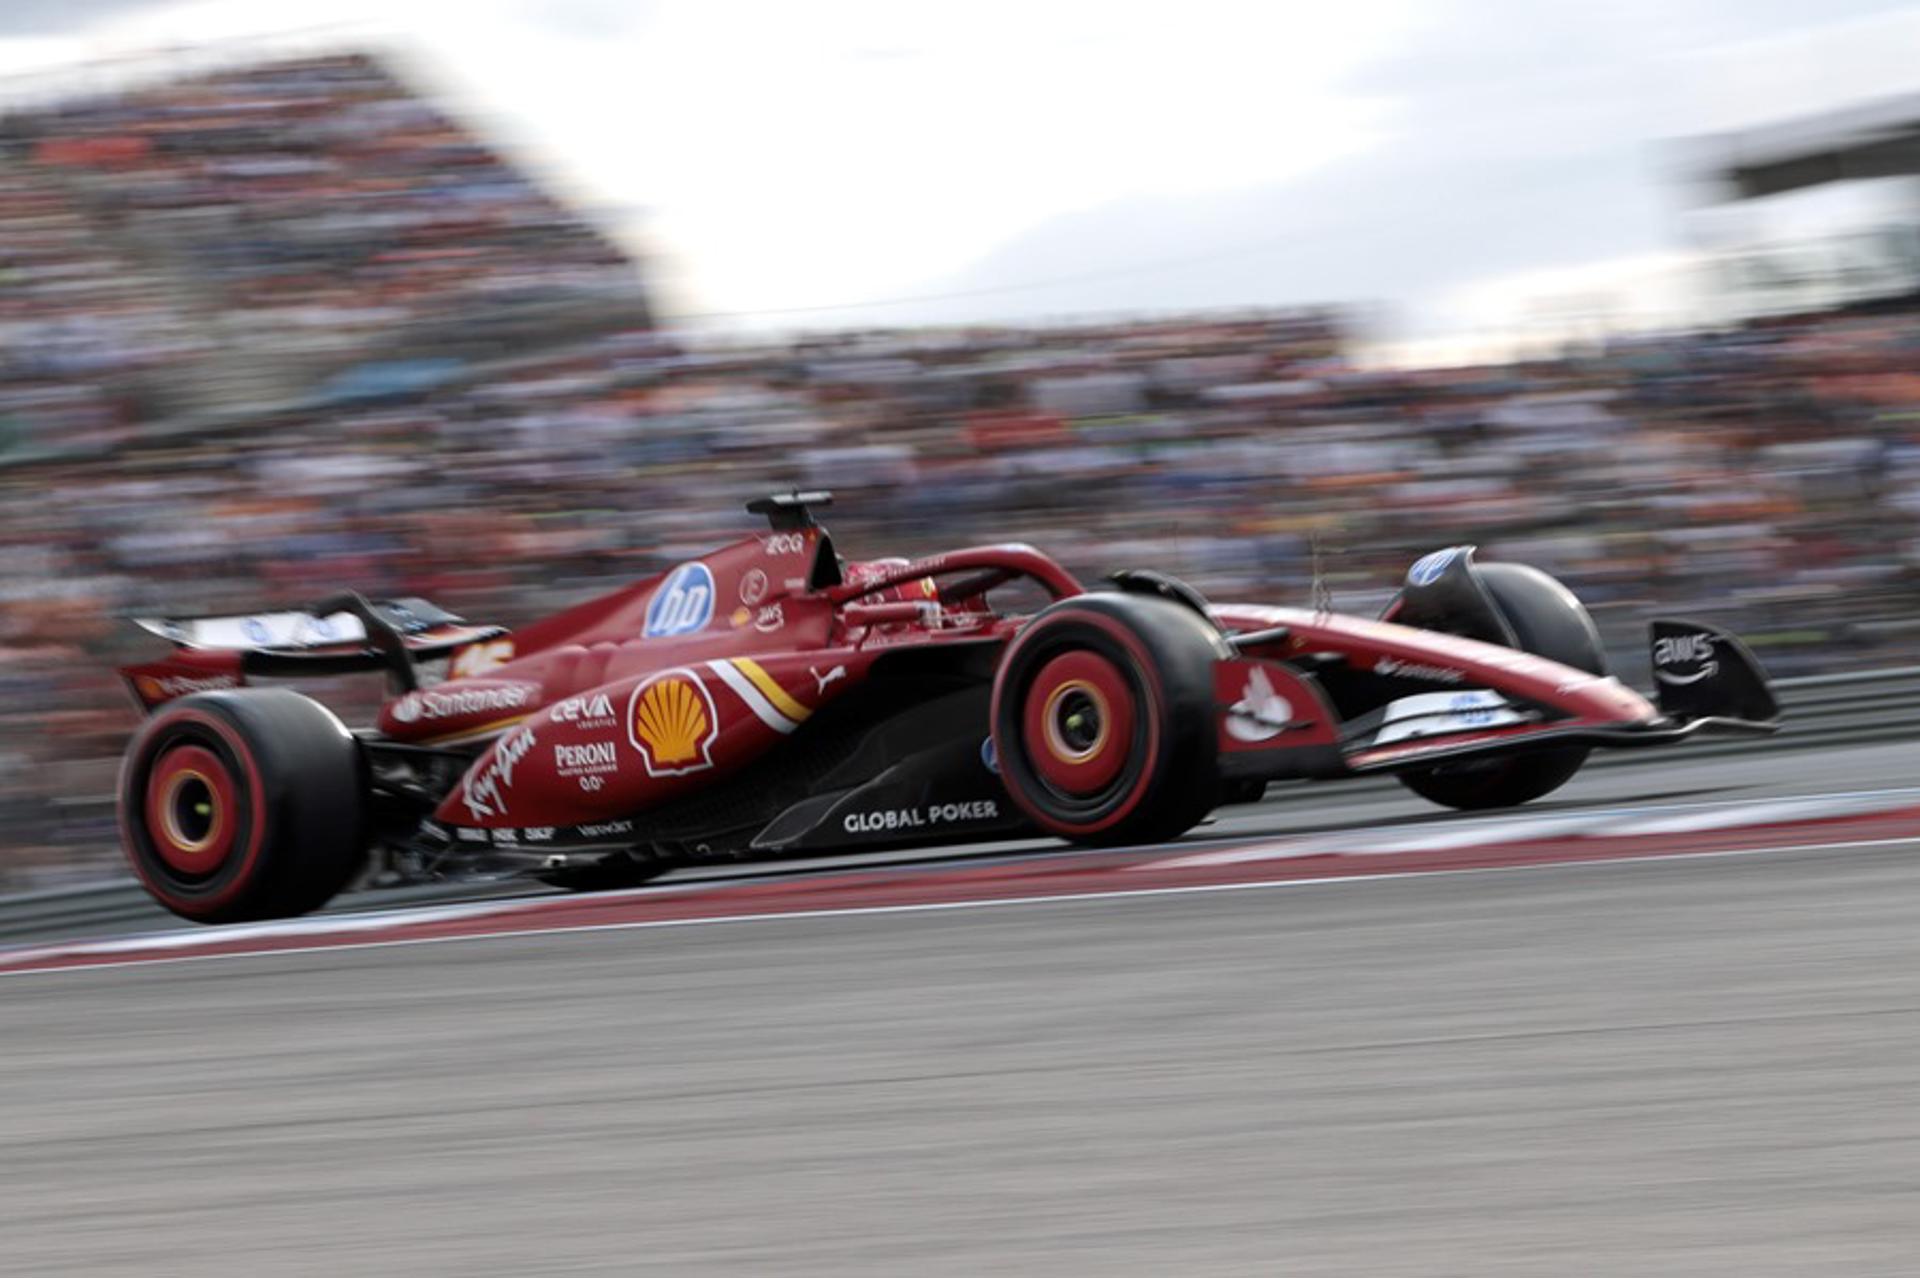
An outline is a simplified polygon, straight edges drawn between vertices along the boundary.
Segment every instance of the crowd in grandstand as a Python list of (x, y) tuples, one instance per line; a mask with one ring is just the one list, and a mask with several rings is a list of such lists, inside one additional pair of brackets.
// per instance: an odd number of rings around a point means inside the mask
[[(1417, 552), (1463, 540), (1559, 574), (1592, 605), (1627, 677), (1638, 679), (1637, 623), (1657, 611), (1720, 619), (1750, 635), (1777, 674), (1889, 660), (1920, 609), (1920, 320), (1905, 314), (1796, 318), (1745, 331), (1651, 339), (1519, 366), (1365, 372), (1348, 364), (1334, 312), (1262, 313), (1067, 327), (841, 334), (787, 342), (689, 344), (631, 325), (436, 362), (431, 378), (339, 380), (352, 361), (397, 351), (454, 313), (482, 324), (533, 288), (605, 295), (623, 288), (611, 249), (362, 58), (269, 67), (0, 122), (0, 461), (0, 724), (0, 888), (98, 872), (113, 843), (108, 796), (133, 713), (111, 665), (155, 652), (121, 615), (259, 609), (354, 586), (371, 595), (421, 594), (470, 617), (512, 623), (707, 549), (754, 526), (741, 502), (775, 488), (832, 488), (835, 540), (855, 558), (1014, 538), (1042, 545), (1087, 579), (1124, 565), (1166, 568), (1217, 597), (1305, 603), (1317, 571), (1342, 609), (1374, 609)], [(171, 388), (223, 366), (234, 332), (250, 328), (295, 351), (333, 347), (352, 359), (303, 369), (309, 394), (231, 403), (227, 416), (169, 415)]]
[[(476, 330), (522, 313), (550, 321), (556, 305), (632, 303), (638, 295), (632, 265), (606, 239), (372, 58), (343, 54), (260, 65), (12, 114), (0, 122), (0, 317), (10, 376), (80, 371), (120, 374), (113, 383), (146, 414), (186, 410), (297, 387), (299, 379), (372, 355), (471, 346)], [(65, 434), (73, 410), (14, 400), (9, 406), (42, 438)]]

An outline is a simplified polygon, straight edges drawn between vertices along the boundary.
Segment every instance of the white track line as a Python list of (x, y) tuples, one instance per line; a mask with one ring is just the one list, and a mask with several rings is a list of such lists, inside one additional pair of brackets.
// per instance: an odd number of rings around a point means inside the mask
[(1507, 820), (1496, 823), (1473, 821), (1452, 823), (1397, 835), (1380, 831), (1341, 833), (1327, 837), (1293, 836), (1282, 841), (1153, 860), (1126, 867), (1130, 871), (1196, 868), (1323, 855), (1358, 856), (1446, 850), (1471, 846), (1486, 846), (1589, 831), (1600, 820), (1592, 813), (1535, 816), (1523, 821)]
[(1187, 885), (881, 906), (847, 907), (659, 920), (645, 920), (429, 937), (404, 938), (206, 954), (192, 954), (46, 968), (0, 969), (0, 978), (121, 969), (208, 961), (335, 953), (505, 939), (702, 926), (1090, 902), (1254, 890), (1278, 890), (1453, 876), (1598, 869), (1622, 865), (1704, 860), (1777, 854), (1819, 853), (1919, 844), (1920, 835), (1904, 837), (1790, 846), (1765, 846), (1707, 851), (1438, 870), (1394, 871), (1297, 879)]
[(1493, 845), (1557, 836), (1590, 839), (1685, 833), (1897, 810), (1902, 805), (1885, 802), (1896, 795), (1920, 805), (1920, 790), (1901, 789), (1636, 808), (1598, 808), (1569, 813), (1519, 814), (1488, 818), (1471, 818), (1398, 830), (1390, 827), (1294, 836), (1243, 846), (1156, 859), (1127, 867), (1131, 871), (1195, 868), (1321, 855), (1387, 855)]
[[(1888, 809), (1872, 795), (1832, 795), (1781, 798), (1761, 801), (1750, 806), (1740, 821), (1720, 823), (1724, 827), (1859, 815)], [(1716, 828), (1711, 819), (1717, 814), (1706, 812), (1670, 814), (1655, 810), (1608, 827), (1608, 836), (1684, 833)]]
[(185, 949), (208, 945), (295, 936), (344, 934), (511, 912), (531, 907), (531, 902), (514, 900), (488, 903), (475, 902), (358, 913), (310, 916), (298, 919), (177, 929), (170, 931), (64, 942), (0, 951), (0, 964), (18, 963), (44, 957)]

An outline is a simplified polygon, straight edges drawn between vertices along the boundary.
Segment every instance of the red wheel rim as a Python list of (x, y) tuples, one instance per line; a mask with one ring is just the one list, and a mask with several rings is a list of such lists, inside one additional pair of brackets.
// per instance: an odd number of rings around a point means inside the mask
[(1114, 782), (1126, 764), (1134, 731), (1135, 706), (1131, 683), (1107, 658), (1085, 649), (1057, 656), (1042, 666), (1027, 691), (1021, 725), (1026, 754), (1039, 778), (1062, 793), (1078, 797), (1097, 794)]
[(158, 855), (172, 870), (190, 877), (205, 877), (220, 867), (233, 850), (240, 815), (235, 786), (226, 765), (213, 751), (198, 745), (182, 745), (165, 753), (155, 764), (148, 782), (145, 810), (147, 832)]

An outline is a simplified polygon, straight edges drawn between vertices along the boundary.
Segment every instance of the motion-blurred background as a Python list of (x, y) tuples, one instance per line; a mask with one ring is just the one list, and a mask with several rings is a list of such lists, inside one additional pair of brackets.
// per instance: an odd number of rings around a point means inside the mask
[(1876, 3), (1521, 4), (1295, 5), (750, 5), (596, 0), (331, 6), (326, 29), (282, 5), (201, 0), (8, 0), (0, 18), (0, 890), (114, 873), (113, 772), (135, 715), (110, 666), (148, 651), (124, 614), (255, 610), (353, 586), (373, 595), (422, 594), (471, 618), (513, 623), (740, 534), (744, 499), (786, 485), (832, 487), (837, 540), (863, 556), (1030, 539), (1087, 577), (1132, 564), (1174, 570), (1216, 597), (1304, 602), (1317, 549), (1339, 606), (1370, 611), (1417, 552), (1461, 540), (1547, 568), (1589, 601), (1628, 679), (1640, 678), (1639, 622), (1663, 610), (1736, 626), (1781, 675), (1910, 662), (1920, 600), (1920, 12)]

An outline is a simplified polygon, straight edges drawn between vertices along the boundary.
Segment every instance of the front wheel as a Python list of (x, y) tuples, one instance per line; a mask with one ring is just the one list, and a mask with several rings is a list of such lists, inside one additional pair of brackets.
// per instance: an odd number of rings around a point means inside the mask
[[(1526, 565), (1494, 563), (1473, 568), (1511, 629), (1521, 650), (1600, 676), (1607, 673), (1604, 649), (1591, 616), (1571, 591), (1549, 575)], [(1564, 746), (1522, 754), (1449, 764), (1398, 774), (1399, 780), (1411, 791), (1437, 804), (1463, 810), (1484, 810), (1517, 806), (1557, 790), (1576, 774), (1590, 753), (1588, 746)]]
[(1564, 747), (1535, 754), (1449, 764), (1399, 774), (1399, 779), (1410, 790), (1436, 804), (1460, 810), (1488, 810), (1517, 806), (1557, 790), (1577, 773), (1588, 753), (1587, 747)]
[(284, 688), (198, 693), (167, 705), (145, 724), (129, 748), (119, 782), (119, 814), (123, 845), (133, 869), (152, 896), (170, 911), (197, 922), (218, 923), (295, 916), (316, 909), (345, 887), (363, 863), (367, 844), (365, 767), (358, 744), (335, 716), (321, 704)]
[(1212, 668), (1226, 652), (1216, 630), (1185, 605), (1146, 595), (1101, 593), (1074, 597), (1055, 604), (1031, 620), (1008, 649), (993, 691), (992, 739), (1010, 799), (1044, 831), (1081, 843), (1102, 844), (1159, 841), (1179, 836), (1206, 816), (1218, 799), (1218, 775), (1212, 692)]

